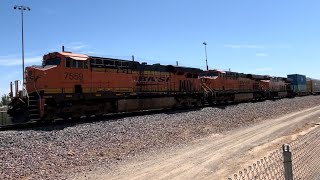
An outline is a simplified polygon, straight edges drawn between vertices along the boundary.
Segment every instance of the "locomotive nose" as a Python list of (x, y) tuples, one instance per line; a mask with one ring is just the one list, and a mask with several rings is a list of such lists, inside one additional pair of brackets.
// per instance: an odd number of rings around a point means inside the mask
[(29, 68), (28, 69), (27, 67), (25, 76), (26, 78), (26, 82), (28, 83), (32, 83), (34, 80), (34, 70)]

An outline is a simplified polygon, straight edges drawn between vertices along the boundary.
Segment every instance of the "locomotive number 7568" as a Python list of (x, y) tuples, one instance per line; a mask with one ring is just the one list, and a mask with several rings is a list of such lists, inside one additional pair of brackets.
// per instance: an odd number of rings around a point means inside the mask
[(82, 81), (83, 79), (83, 74), (81, 73), (75, 73), (65, 72), (64, 75), (65, 75), (65, 79), (74, 80), (78, 80)]

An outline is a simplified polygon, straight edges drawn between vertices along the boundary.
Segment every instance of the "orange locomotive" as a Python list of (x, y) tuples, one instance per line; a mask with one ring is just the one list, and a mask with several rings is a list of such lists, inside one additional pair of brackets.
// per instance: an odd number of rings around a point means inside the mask
[(201, 104), (202, 97), (201, 89), (198, 76), (203, 71), (195, 68), (175, 67), (170, 65), (164, 66), (159, 64), (149, 65), (140, 62), (108, 58), (96, 57), (66, 52), (55, 52), (44, 55), (42, 66), (32, 66), (26, 68), (26, 88), (28, 97), (15, 97), (11, 103), (12, 108), (7, 112), (15, 119), (40, 120), (51, 120), (57, 118), (80, 118), (81, 116), (100, 115), (113, 112), (125, 112), (141, 110), (164, 108), (170, 108), (184, 106), (196, 106)]
[(164, 108), (186, 107), (199, 106), (205, 104), (217, 104), (223, 102), (236, 102), (256, 100), (284, 96), (287, 89), (283, 86), (285, 82), (284, 79), (279, 79), (275, 82), (271, 77), (239, 73), (234, 72), (213, 70), (203, 71), (201, 69), (157, 64), (149, 65), (137, 62), (132, 59), (131, 61), (118, 59), (89, 56), (82, 54), (78, 54), (67, 52), (55, 52), (44, 55), (42, 66), (32, 66), (26, 68), (26, 89), (25, 96), (19, 94), (16, 86), (16, 97), (12, 98), (8, 112), (14, 122), (28, 121), (51, 120), (58, 118), (67, 119), (71, 117), (76, 119), (82, 116), (100, 115), (117, 112), (126, 112)]
[(202, 84), (205, 90), (209, 96), (207, 95), (211, 101), (216, 103), (225, 102), (230, 102), (228, 101), (236, 102), (256, 100), (261, 100), (267, 97), (268, 88), (262, 89), (262, 82), (271, 78), (268, 76), (264, 76), (248, 74), (239, 73), (235, 72), (214, 70), (208, 70), (202, 77)]
[(289, 96), (290, 90), (289, 92), (290, 86), (291, 85), (287, 83), (285, 78), (275, 77), (273, 77), (267, 80), (263, 80), (261, 81), (261, 85), (262, 89), (263, 89), (267, 92), (266, 96), (271, 98), (272, 97), (285, 97)]

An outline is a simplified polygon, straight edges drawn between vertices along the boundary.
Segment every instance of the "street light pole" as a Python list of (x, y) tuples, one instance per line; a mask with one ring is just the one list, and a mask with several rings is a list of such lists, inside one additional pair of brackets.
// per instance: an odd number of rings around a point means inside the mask
[(205, 45), (205, 49), (206, 63), (206, 70), (208, 70), (208, 66), (207, 57), (207, 48), (206, 47), (207, 43), (205, 42), (202, 43)]
[(26, 6), (14, 6), (14, 9), (20, 10), (21, 12), (21, 20), (22, 24), (21, 28), (22, 38), (22, 75), (23, 81), (22, 79), (23, 85), (22, 85), (24, 88), (25, 84), (25, 79), (24, 64), (24, 21), (23, 17), (24, 13), (22, 13), (26, 10), (30, 11), (31, 10), (30, 7)]

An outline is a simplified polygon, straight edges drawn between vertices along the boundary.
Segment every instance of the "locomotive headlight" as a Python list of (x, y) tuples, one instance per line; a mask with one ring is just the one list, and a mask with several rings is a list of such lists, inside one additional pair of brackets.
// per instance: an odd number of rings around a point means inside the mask
[(32, 76), (33, 75), (32, 70), (29, 70), (28, 72), (28, 76)]
[(31, 70), (30, 69), (27, 73), (27, 81), (29, 82), (33, 82), (33, 71)]

